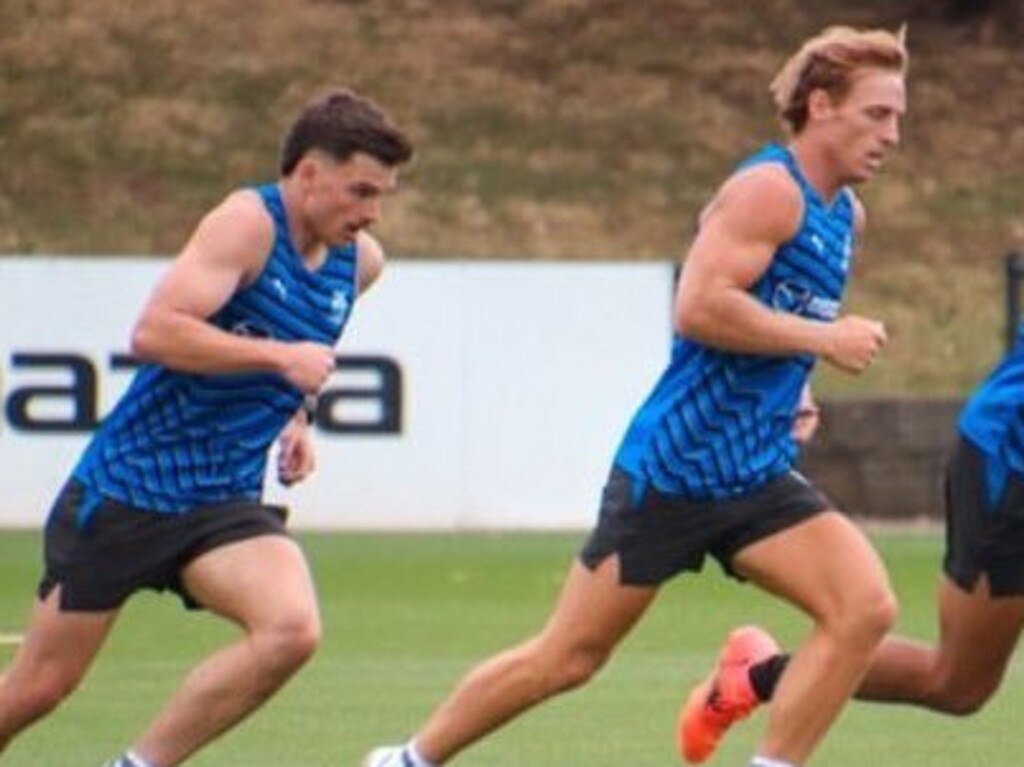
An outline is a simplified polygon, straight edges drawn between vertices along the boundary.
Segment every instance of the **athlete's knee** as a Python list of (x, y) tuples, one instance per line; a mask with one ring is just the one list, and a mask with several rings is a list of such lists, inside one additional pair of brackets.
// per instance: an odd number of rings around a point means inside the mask
[(319, 616), (314, 609), (290, 611), (279, 615), (265, 625), (256, 628), (252, 633), (252, 640), (259, 654), (261, 665), (271, 671), (289, 673), (300, 667), (313, 656), (319, 646), (322, 636), (322, 629)]
[(583, 686), (591, 680), (606, 663), (611, 653), (611, 649), (591, 644), (580, 644), (575, 646), (564, 648), (551, 658), (549, 675), (555, 688), (560, 691), (568, 690)]
[(889, 587), (884, 587), (867, 597), (863, 606), (862, 625), (863, 629), (873, 643), (877, 643), (892, 630), (898, 618), (899, 612), (899, 605), (896, 596)]
[(608, 652), (594, 648), (578, 648), (567, 657), (562, 672), (562, 680), (563, 689), (571, 689), (582, 686), (591, 681), (606, 663), (609, 656)]
[(15, 678), (10, 675), (3, 680), (2, 686), (7, 718), (15, 720), (22, 726), (48, 714), (57, 708), (77, 687), (81, 678), (58, 668), (45, 668), (36, 670), (30, 674), (19, 675)]
[(926, 701), (929, 707), (940, 712), (955, 716), (968, 716), (979, 712), (992, 697), (998, 688), (1000, 680), (985, 679), (955, 680), (942, 676), (928, 692)]
[(971, 690), (969, 691), (942, 691), (936, 696), (929, 698), (929, 707), (942, 713), (960, 717), (965, 717), (979, 712), (991, 697), (992, 694)]
[(844, 601), (840, 609), (836, 610), (827, 622), (830, 628), (844, 644), (869, 650), (876, 646), (895, 624), (898, 614), (898, 603), (895, 596), (887, 586), (878, 587), (862, 590)]
[(589, 682), (605, 663), (610, 653), (606, 650), (580, 644), (572, 646), (546, 641), (542, 636), (526, 643), (512, 652), (517, 655), (520, 671), (532, 681), (530, 685), (539, 699), (579, 687)]

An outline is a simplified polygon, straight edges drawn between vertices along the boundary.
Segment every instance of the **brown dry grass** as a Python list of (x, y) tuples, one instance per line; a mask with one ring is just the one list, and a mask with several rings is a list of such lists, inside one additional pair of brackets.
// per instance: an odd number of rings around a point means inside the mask
[[(302, 100), (324, 85), (347, 83), (382, 102), (418, 140), (419, 155), (379, 232), (398, 257), (650, 259), (678, 257), (697, 209), (736, 159), (775, 133), (764, 86), (787, 52), (804, 37), (833, 22), (895, 25), (901, 3), (776, 0), (753, 4), (721, 0), (290, 0), (204, 0), (203, 4), (167, 0), (4, 0), (0, 10), (0, 250), (16, 252), (172, 253), (203, 210), (233, 186), (273, 177), (278, 136)], [(859, 383), (828, 376), (824, 385), (836, 392), (859, 390), (962, 391), (997, 354), (1000, 340), (999, 256), (1012, 246), (1024, 246), (1024, 80), (1024, 47), (999, 38), (986, 44), (925, 14), (910, 27), (914, 57), (905, 147), (880, 179), (865, 190), (871, 222), (851, 305), (884, 316), (897, 339), (885, 363)]]

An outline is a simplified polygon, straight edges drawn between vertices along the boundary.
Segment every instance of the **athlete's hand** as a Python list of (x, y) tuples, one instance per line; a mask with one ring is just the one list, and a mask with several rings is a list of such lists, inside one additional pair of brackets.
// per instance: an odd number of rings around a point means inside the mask
[(796, 442), (802, 445), (809, 443), (819, 428), (821, 420), (820, 410), (814, 400), (809, 386), (805, 385), (795, 413), (791, 431), (791, 435)]
[(318, 392), (335, 368), (335, 355), (332, 347), (314, 342), (296, 342), (282, 345), (282, 367), (281, 371), (285, 378), (306, 394), (311, 394)]
[(868, 368), (878, 353), (887, 341), (887, 336), (883, 323), (856, 315), (846, 315), (838, 319), (829, 326), (828, 344), (823, 355), (827, 361), (839, 368), (850, 373), (861, 373)]
[(307, 478), (315, 469), (316, 464), (314, 448), (306, 415), (300, 412), (289, 422), (281, 433), (278, 443), (277, 472), (278, 481), (285, 486), (291, 486)]

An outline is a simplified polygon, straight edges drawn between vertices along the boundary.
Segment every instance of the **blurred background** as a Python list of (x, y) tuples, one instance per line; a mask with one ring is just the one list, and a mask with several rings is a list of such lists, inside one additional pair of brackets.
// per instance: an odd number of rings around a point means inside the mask
[(1001, 256), (1024, 241), (1024, 18), (1019, 0), (766, 0), (756, 3), (725, 0), (235, 0), (120, 2), (116, 0), (3, 0), (0, 17), (0, 251), (24, 254), (173, 254), (203, 211), (233, 186), (273, 177), (278, 138), (301, 104), (324, 85), (347, 84), (378, 100), (415, 136), (420, 153), (378, 231), (393, 256), (402, 259), (674, 260), (683, 254), (696, 212), (735, 161), (777, 133), (766, 86), (799, 41), (832, 23), (894, 27), (908, 22), (912, 64), (905, 143), (876, 182), (863, 189), (871, 217), (851, 293), (852, 308), (884, 317), (898, 342), (864, 379), (824, 376), (827, 392), (965, 393), (997, 355), (1001, 340)]
[[(0, 252), (19, 259), (172, 256), (203, 212), (233, 187), (274, 178), (279, 137), (303, 102), (323, 87), (346, 84), (379, 101), (415, 139), (419, 152), (377, 230), (397, 267), (443, 262), (673, 265), (685, 251), (697, 213), (736, 161), (768, 140), (780, 137), (766, 88), (774, 72), (802, 40), (833, 23), (894, 28), (906, 22), (912, 58), (904, 144), (875, 181), (862, 189), (870, 223), (856, 262), (847, 308), (885, 320), (892, 340), (881, 361), (862, 377), (845, 376), (820, 366), (814, 386), (827, 407), (865, 400), (939, 402), (939, 413), (906, 427), (933, 448), (916, 483), (935, 490), (936, 476), (957, 404), (1000, 355), (1006, 334), (1004, 257), (1024, 245), (1024, 6), (1020, 0), (766, 0), (756, 3), (716, 0), (210, 0), (204, 2), (92, 0), (2, 0), (0, 9)], [(870, 408), (843, 421), (843, 435), (898, 421)], [(594, 452), (607, 456), (633, 405), (615, 402), (613, 436), (599, 438)], [(625, 402), (635, 403), (657, 373), (639, 372)], [(530, 311), (529, 292), (507, 307), (516, 316)], [(871, 503), (840, 489), (856, 508)], [(43, 313), (21, 323), (44, 323)]]

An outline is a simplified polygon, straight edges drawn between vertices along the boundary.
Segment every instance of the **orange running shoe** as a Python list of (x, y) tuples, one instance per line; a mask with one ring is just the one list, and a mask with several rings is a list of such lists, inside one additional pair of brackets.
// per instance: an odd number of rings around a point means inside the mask
[(691, 691), (680, 713), (677, 728), (677, 745), (680, 755), (690, 763), (700, 763), (708, 759), (715, 750), (724, 734), (732, 724), (748, 716), (760, 704), (749, 678), (749, 668), (780, 652), (780, 648), (772, 636), (758, 626), (744, 626), (731, 632), (722, 648), (716, 668), (710, 676)]

